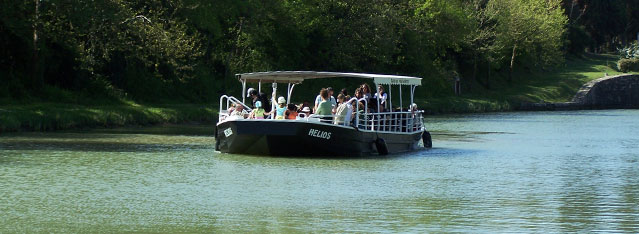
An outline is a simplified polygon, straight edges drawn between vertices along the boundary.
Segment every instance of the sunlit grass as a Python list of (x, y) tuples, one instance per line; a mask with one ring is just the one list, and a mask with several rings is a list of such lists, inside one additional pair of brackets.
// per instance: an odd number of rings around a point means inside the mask
[(568, 58), (565, 64), (551, 71), (525, 72), (515, 73), (514, 80), (511, 84), (505, 81), (504, 74), (496, 74), (490, 90), (473, 90), (473, 93), (460, 96), (451, 96), (427, 99), (416, 98), (418, 104), (429, 113), (456, 113), (515, 110), (521, 103), (560, 102), (569, 102), (584, 83), (606, 76), (623, 74), (615, 69), (618, 56), (612, 55), (598, 55), (588, 54), (581, 58)]

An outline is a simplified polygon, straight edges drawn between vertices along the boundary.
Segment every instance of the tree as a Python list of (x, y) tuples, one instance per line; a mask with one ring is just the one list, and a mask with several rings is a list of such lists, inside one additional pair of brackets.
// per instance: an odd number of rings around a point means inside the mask
[(521, 55), (526, 55), (532, 57), (536, 66), (546, 66), (556, 64), (562, 62), (563, 55), (561, 51), (562, 43), (562, 37), (565, 31), (565, 27), (567, 20), (560, 6), (560, 0), (491, 0), (486, 7), (488, 14), (495, 16), (497, 21), (496, 34), (496, 43), (501, 47), (510, 51), (509, 68), (509, 73), (508, 80), (512, 83), (512, 75), (516, 60)]

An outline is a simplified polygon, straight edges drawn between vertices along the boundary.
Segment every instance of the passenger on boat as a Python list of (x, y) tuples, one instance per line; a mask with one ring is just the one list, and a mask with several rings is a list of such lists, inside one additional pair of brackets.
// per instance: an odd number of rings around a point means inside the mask
[(347, 89), (345, 88), (343, 88), (340, 93), (344, 95), (345, 96), (349, 96), (348, 93)]
[(345, 97), (345, 101), (343, 101), (349, 105), (347, 106), (351, 109), (350, 110), (351, 115), (349, 119), (346, 119), (351, 122), (352, 122), (353, 118), (354, 120), (354, 115), (352, 113), (356, 112), (355, 111), (353, 107), (354, 107), (353, 104), (358, 102), (351, 103), (347, 103), (351, 98), (351, 96), (347, 95)]
[(336, 116), (334, 122), (334, 124), (347, 126), (351, 124), (350, 123), (352, 112), (352, 107), (349, 103), (345, 101), (346, 97), (342, 94), (339, 94), (337, 98), (340, 104), (337, 109), (336, 112)]
[(235, 110), (235, 105), (236, 107), (235, 103), (231, 103), (228, 108), (227, 110), (227, 114), (230, 116)]
[[(337, 103), (336, 99), (331, 95), (333, 95), (333, 91), (332, 87), (329, 87), (325, 89), (328, 91), (328, 96), (330, 97), (326, 100), (329, 100), (331, 104), (332, 108), (333, 111), (337, 104)], [(317, 112), (318, 106), (319, 104), (322, 100), (321, 93), (316, 96), (316, 97), (314, 105), (314, 112)]]
[(236, 106), (235, 111), (234, 111), (230, 114), (229, 118), (234, 119), (245, 119), (246, 115), (245, 117), (246, 114), (244, 110), (244, 106), (239, 104), (237, 105)]
[(325, 116), (321, 118), (321, 119), (325, 121), (329, 121), (329, 123), (332, 119), (333, 118), (329, 116), (332, 115), (332, 105), (329, 99), (328, 90), (323, 88), (320, 92), (320, 97), (321, 95), (322, 101), (318, 104), (316, 113), (314, 114)]
[(298, 113), (304, 112), (303, 111), (303, 110), (305, 107), (309, 107), (309, 111), (310, 111), (309, 102), (307, 101), (305, 101), (299, 105), (298, 108)]
[(291, 103), (289, 105), (288, 103), (287, 109), (285, 113), (286, 119), (289, 119), (294, 120), (298, 116), (297, 107), (295, 104)]
[(280, 96), (277, 100), (278, 105), (275, 110), (272, 112), (268, 114), (273, 114), (273, 112), (275, 113), (275, 119), (285, 119), (286, 104), (286, 100), (284, 97)]
[[(357, 88), (354, 93), (354, 97), (358, 99), (359, 100), (359, 104), (364, 105), (365, 102), (362, 100), (359, 99), (362, 99), (364, 97), (361, 86), (360, 88)], [(358, 107), (354, 105), (353, 108)], [(363, 108), (360, 108), (360, 110), (363, 110)]]
[(300, 119), (308, 117), (311, 113), (310, 107), (306, 106), (302, 108), (300, 113), (298, 115), (296, 119)]
[(361, 91), (361, 88), (356, 88), (355, 92), (354, 93), (354, 97), (358, 99), (363, 98), (363, 95)]
[[(353, 113), (354, 113), (353, 117), (356, 115), (360, 115), (364, 113), (366, 109), (365, 104), (366, 103), (362, 100), (363, 101), (358, 101), (357, 104), (352, 105)], [(354, 97), (358, 99), (358, 100), (364, 97), (360, 87), (355, 90), (355, 95)], [(353, 123), (354, 125), (358, 125), (360, 123)], [(362, 117), (361, 120), (364, 120)]]
[(378, 91), (375, 95), (375, 98), (379, 99), (380, 107), (380, 111), (383, 112), (386, 110), (386, 105), (387, 95), (384, 91), (384, 87), (382, 85), (378, 85)]
[(409, 129), (409, 131), (416, 131), (420, 130), (418, 128), (419, 126), (415, 123), (418, 123), (419, 120), (417, 118), (416, 113), (418, 110), (417, 104), (413, 103), (410, 106), (411, 118), (407, 119), (407, 122), (404, 128), (402, 129)]
[(247, 97), (251, 97), (252, 99), (253, 108), (255, 108), (255, 104), (258, 100), (259, 101), (263, 104), (263, 107), (267, 113), (271, 111), (271, 106), (269, 102), (269, 100), (266, 94), (262, 92), (258, 92), (257, 90), (253, 88), (249, 88), (247, 92)]
[(418, 109), (418, 108), (416, 103), (412, 103), (410, 106), (410, 109), (411, 113), (413, 116), (414, 117), (416, 112)]
[(262, 107), (262, 105), (261, 101), (256, 101), (255, 106), (256, 108), (250, 113), (248, 118), (251, 119), (264, 119), (265, 117), (265, 111)]
[[(363, 95), (367, 100), (372, 98), (371, 90), (370, 86), (366, 83), (363, 83), (360, 88)], [(369, 101), (370, 103), (370, 100)]]

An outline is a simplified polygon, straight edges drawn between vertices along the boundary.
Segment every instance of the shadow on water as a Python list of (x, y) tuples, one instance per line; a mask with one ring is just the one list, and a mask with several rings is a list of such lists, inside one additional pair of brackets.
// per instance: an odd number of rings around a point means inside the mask
[(178, 151), (192, 150), (209, 149), (213, 150), (213, 143), (210, 145), (184, 144), (164, 144), (142, 143), (107, 142), (91, 142), (73, 141), (69, 142), (53, 141), (39, 140), (41, 141), (21, 142), (4, 142), (0, 143), (0, 150), (10, 150), (29, 151), (38, 150), (65, 151), (88, 152), (155, 152)]
[(216, 152), (217, 159), (236, 162), (244, 162), (263, 163), (266, 161), (295, 161), (318, 162), (324, 163), (327, 162), (338, 162), (361, 161), (392, 161), (406, 159), (437, 157), (454, 157), (468, 155), (475, 155), (483, 151), (479, 150), (469, 149), (443, 148), (439, 147), (429, 148), (420, 148), (410, 152), (385, 155), (351, 156), (309, 156), (305, 155), (289, 156), (248, 155), (240, 154), (229, 154)]
[[(214, 136), (215, 126), (214, 124), (163, 124), (165, 125), (153, 126), (131, 127), (120, 128), (102, 129), (94, 129), (87, 132), (105, 134), (106, 137), (109, 134), (142, 134), (165, 135), (169, 136), (173, 135), (196, 136)], [(68, 131), (71, 133), (80, 132), (78, 131)], [(79, 133), (86, 132), (87, 131), (83, 131)]]
[[(85, 152), (126, 152), (130, 153), (143, 152), (153, 153), (158, 152), (178, 152), (196, 150), (209, 150), (213, 153), (215, 140), (212, 136), (214, 125), (194, 125), (169, 125), (146, 127), (136, 127), (105, 129), (96, 129), (84, 131), (76, 130), (44, 133), (40, 132), (13, 133), (0, 135), (0, 150), (23, 151), (62, 151)], [(411, 152), (386, 155), (374, 155), (353, 157), (307, 156), (302, 155), (294, 156), (267, 156), (218, 154), (227, 159), (234, 160), (249, 157), (267, 159), (286, 159), (329, 160), (343, 161), (354, 160), (391, 160), (421, 157), (466, 155), (475, 153), (466, 149), (440, 148), (436, 146), (438, 140), (465, 142), (481, 142), (485, 140), (480, 137), (487, 134), (513, 134), (502, 132), (438, 131), (432, 131), (435, 142), (435, 148), (429, 149), (420, 148)]]
[(437, 147), (437, 141), (470, 142), (482, 142), (487, 141), (481, 136), (493, 134), (515, 134), (507, 132), (490, 132), (468, 131), (431, 131), (434, 141), (435, 147), (431, 148), (425, 148), (421, 147), (421, 142), (418, 149), (409, 152), (385, 155), (348, 156), (319, 156), (305, 155), (283, 156), (257, 155), (231, 154), (215, 152), (218, 159), (239, 162), (256, 162), (263, 163), (263, 161), (296, 160), (302, 160), (319, 162), (330, 161), (338, 162), (355, 161), (386, 161), (417, 158), (424, 157), (453, 157), (467, 155), (475, 155), (483, 151), (475, 149), (454, 148), (446, 147)]
[(475, 131), (430, 131), (433, 138), (433, 144), (436, 145), (436, 141), (440, 140), (441, 141), (446, 141), (469, 142), (483, 142), (487, 140), (482, 137), (488, 135), (492, 135), (496, 134), (500, 135), (507, 134), (516, 134), (509, 132), (497, 132)]
[(63, 151), (86, 152), (153, 152), (182, 151), (208, 149), (213, 150), (215, 141), (212, 136), (214, 125), (165, 125), (163, 126), (122, 128), (106, 129), (98, 129), (83, 131), (77, 130), (41, 133), (43, 132), (33, 132), (4, 134), (0, 136), (0, 150), (27, 151)]

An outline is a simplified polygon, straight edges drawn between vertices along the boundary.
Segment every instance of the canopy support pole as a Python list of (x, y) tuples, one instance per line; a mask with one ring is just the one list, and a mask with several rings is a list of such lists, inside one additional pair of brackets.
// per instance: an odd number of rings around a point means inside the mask
[(287, 97), (287, 105), (289, 104), (290, 100), (290, 95), (291, 83), (289, 82), (287, 86), (287, 93), (286, 91)]
[(416, 87), (415, 85), (411, 85), (411, 106), (414, 102), (414, 92)]
[(246, 80), (243, 80), (242, 83), (242, 103), (245, 103), (246, 95)]
[(376, 88), (377, 92), (376, 90), (376, 96), (375, 94), (377, 101), (377, 112), (380, 113), (381, 111), (380, 105), (380, 101), (381, 95), (379, 93), (379, 85), (376, 84), (377, 90)]
[(273, 111), (276, 109), (277, 97), (276, 99), (277, 87), (277, 83), (272, 83), (272, 90), (273, 88), (271, 107), (271, 119), (275, 119), (275, 112), (277, 111)]
[(296, 84), (292, 84), (292, 86), (289, 82), (288, 98), (287, 101), (287, 105), (290, 104), (290, 98), (291, 100), (293, 90)]
[(402, 91), (402, 86), (400, 83), (399, 87), (400, 99), (400, 112), (403, 107), (403, 103), (402, 100), (403, 102)]
[(389, 95), (388, 99), (389, 103), (389, 108), (392, 112), (393, 108), (392, 110), (392, 85), (389, 85)]

